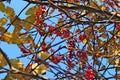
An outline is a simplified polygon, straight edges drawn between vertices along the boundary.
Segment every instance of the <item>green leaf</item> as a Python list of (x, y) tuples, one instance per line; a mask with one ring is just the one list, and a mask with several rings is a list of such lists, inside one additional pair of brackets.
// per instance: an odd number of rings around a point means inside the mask
[(5, 6), (1, 1), (0, 3), (0, 11), (4, 12), (5, 10)]
[(7, 65), (7, 61), (6, 60), (0, 51), (0, 69), (3, 67)]
[(26, 11), (26, 13), (24, 14), (29, 15), (34, 14), (36, 11), (36, 7), (34, 6), (30, 8)]
[(6, 24), (7, 20), (6, 18), (0, 18), (0, 27), (1, 27)]
[(7, 18), (8, 17), (13, 17), (15, 15), (14, 10), (14, 9), (8, 6), (7, 6), (5, 10)]
[(24, 65), (20, 60), (16, 59), (10, 59), (11, 64), (14, 68), (19, 69), (23, 68)]

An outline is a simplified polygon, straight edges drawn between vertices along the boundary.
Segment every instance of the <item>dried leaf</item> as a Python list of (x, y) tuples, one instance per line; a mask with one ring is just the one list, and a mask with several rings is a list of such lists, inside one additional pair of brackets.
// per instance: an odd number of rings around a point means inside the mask
[(6, 60), (0, 51), (0, 69), (3, 67), (7, 65), (7, 61)]

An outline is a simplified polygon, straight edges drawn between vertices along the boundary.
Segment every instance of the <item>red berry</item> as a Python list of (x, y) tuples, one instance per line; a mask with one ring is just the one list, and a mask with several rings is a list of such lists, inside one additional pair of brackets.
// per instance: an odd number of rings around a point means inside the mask
[(93, 73), (91, 70), (90, 75), (94, 75), (94, 71)]
[(2, 36), (0, 36), (0, 40), (2, 40)]
[(91, 69), (91, 66), (86, 67), (89, 69)]
[(90, 73), (92, 71), (88, 69), (87, 68), (86, 73)]
[(62, 60), (64, 60), (64, 56), (62, 55), (60, 55), (59, 59)]
[(86, 38), (86, 35), (85, 34), (81, 34), (79, 37), (79, 40), (82, 41)]
[(89, 79), (93, 79), (94, 77), (94, 75), (89, 75)]
[(100, 53), (96, 53), (95, 56), (95, 57), (99, 58), (100, 57)]
[(120, 31), (120, 24), (116, 24), (116, 29), (119, 29)]

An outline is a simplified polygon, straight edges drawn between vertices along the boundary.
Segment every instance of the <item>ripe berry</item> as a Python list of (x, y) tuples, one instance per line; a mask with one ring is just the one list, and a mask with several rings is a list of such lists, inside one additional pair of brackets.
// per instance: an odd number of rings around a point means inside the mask
[(79, 40), (82, 41), (86, 38), (86, 35), (85, 34), (81, 34), (79, 37)]
[(2, 40), (2, 36), (0, 36), (0, 40)]
[(116, 29), (119, 29), (120, 31), (120, 24), (116, 24)]

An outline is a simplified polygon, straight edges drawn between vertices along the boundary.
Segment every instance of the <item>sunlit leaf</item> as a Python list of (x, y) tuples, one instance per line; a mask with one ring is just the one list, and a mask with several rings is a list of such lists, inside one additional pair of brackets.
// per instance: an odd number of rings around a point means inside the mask
[(35, 20), (35, 16), (33, 15), (28, 16), (26, 19), (23, 20), (21, 24), (26, 30), (30, 30), (34, 25)]
[(120, 37), (120, 32), (119, 33), (118, 31), (117, 36)]
[(84, 39), (84, 40), (82, 41), (85, 45), (87, 41), (87, 39)]
[(6, 18), (0, 18), (0, 27), (1, 27), (6, 24), (7, 20)]
[(102, 11), (106, 10), (106, 6), (104, 5), (102, 5), (101, 8)]
[(8, 17), (13, 17), (15, 15), (14, 10), (14, 9), (8, 6), (7, 6), (5, 10), (7, 18)]
[(67, 7), (71, 7), (71, 4), (67, 3), (66, 5)]
[(37, 54), (43, 59), (45, 59), (49, 57), (51, 55), (49, 53), (45, 52), (43, 52), (43, 51)]
[(17, 69), (19, 69), (23, 68), (24, 64), (19, 60), (17, 59), (10, 59), (10, 61), (13, 67)]
[(118, 56), (120, 56), (120, 50), (114, 50), (113, 55)]
[(115, 66), (117, 67), (119, 65), (120, 61), (119, 59), (116, 59), (115, 62)]
[(32, 37), (28, 36), (23, 36), (25, 37), (22, 36), (20, 37), (19, 38), (21, 43), (24, 44), (31, 43), (33, 46), (34, 44)]
[(97, 39), (98, 45), (99, 47), (104, 44), (104, 41), (100, 40), (102, 39)]
[(7, 65), (7, 61), (6, 60), (0, 51), (0, 69), (3, 67)]
[(96, 9), (98, 9), (98, 8), (97, 4), (98, 5), (97, 1), (92, 1), (94, 2), (90, 2), (90, 6)]
[(0, 11), (4, 12), (5, 10), (5, 6), (1, 1), (0, 3)]
[(34, 69), (34, 71), (32, 73), (35, 75), (40, 74), (44, 74), (48, 68), (42, 64), (40, 65), (37, 64), (39, 63), (36, 63), (32, 64), (32, 69)]
[(6, 33), (4, 33), (3, 37), (2, 35), (3, 41), (4, 41), (10, 44), (14, 43), (12, 41), (12, 33), (8, 32)]
[(29, 15), (34, 14), (35, 13), (37, 8), (34, 6), (30, 8), (26, 11), (26, 13), (24, 14)]

